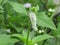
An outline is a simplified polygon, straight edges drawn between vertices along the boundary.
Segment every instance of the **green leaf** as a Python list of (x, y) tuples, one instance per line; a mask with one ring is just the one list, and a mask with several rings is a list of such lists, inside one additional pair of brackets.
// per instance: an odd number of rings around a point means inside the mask
[(56, 30), (56, 28), (52, 20), (52, 19), (49, 18), (44, 12), (40, 12), (37, 16), (37, 25), (39, 26), (51, 28), (51, 29)]
[(57, 37), (60, 37), (60, 23), (58, 23), (57, 30), (53, 31), (52, 32), (53, 35)]
[(13, 8), (16, 12), (21, 13), (27, 14), (26, 10), (23, 5), (16, 2), (9, 2), (9, 3)]
[(19, 40), (23, 40), (21, 41), (26, 42), (26, 39), (20, 34), (14, 34), (11, 36), (19, 38)]
[(24, 28), (22, 27), (16, 27), (16, 30), (18, 33), (24, 30)]
[(23, 36), (20, 34), (14, 34), (11, 36), (16, 37), (20, 39), (22, 39)]
[(18, 33), (22, 31), (26, 34), (26, 32), (24, 31), (22, 30), (28, 30), (22, 27), (17, 27), (14, 25), (15, 24), (9, 23), (11, 27), (13, 27)]
[(1, 30), (0, 28), (0, 34), (6, 34), (7, 33), (6, 29), (7, 30), (6, 28), (2, 28)]
[(47, 5), (49, 8), (53, 8), (56, 7), (57, 4), (53, 2), (57, 1), (55, 0), (49, 0), (47, 1)]
[(60, 45), (58, 41), (59, 40), (53, 39), (48, 39), (45, 43), (44, 45)]
[(60, 30), (60, 23), (58, 23), (58, 30)]
[(2, 5), (6, 4), (8, 1), (9, 0), (3, 0)]
[(13, 16), (14, 12), (16, 15), (16, 13), (12, 7), (8, 2), (5, 6), (6, 10), (8, 14), (7, 17), (10, 16), (10, 17)]
[(36, 5), (36, 12), (39, 11), (39, 5)]
[(22, 32), (23, 37), (26, 39), (27, 39), (27, 33), (24, 29)]
[(9, 35), (3, 34), (1, 35), (0, 36), (0, 45), (4, 45), (13, 44), (19, 40), (16, 39), (11, 38), (11, 36)]
[(20, 30), (23, 28), (19, 28), (14, 25), (15, 24), (9, 23), (11, 27), (13, 27), (18, 33), (23, 30)]
[(53, 35), (57, 37), (60, 37), (60, 23), (58, 23), (58, 25), (57, 30), (53, 31), (52, 32)]
[(36, 37), (33, 38), (32, 41), (34, 43), (45, 40), (46, 39), (53, 38), (53, 37), (47, 34), (43, 34), (45, 35), (40, 35)]
[(60, 16), (58, 16), (57, 19), (58, 22), (60, 22)]
[(32, 39), (34, 36), (35, 38), (36, 32), (32, 30), (29, 35), (30, 38)]
[(0, 0), (0, 5), (2, 2), (2, 0)]
[(3, 14), (0, 14), (0, 28), (3, 27), (4, 27), (4, 18)]

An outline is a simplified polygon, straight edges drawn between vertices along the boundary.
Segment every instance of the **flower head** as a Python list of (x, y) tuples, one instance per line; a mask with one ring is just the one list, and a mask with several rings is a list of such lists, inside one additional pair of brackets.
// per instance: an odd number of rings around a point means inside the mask
[(27, 3), (25, 4), (24, 5), (25, 8), (30, 8), (31, 6), (31, 4), (29, 3)]

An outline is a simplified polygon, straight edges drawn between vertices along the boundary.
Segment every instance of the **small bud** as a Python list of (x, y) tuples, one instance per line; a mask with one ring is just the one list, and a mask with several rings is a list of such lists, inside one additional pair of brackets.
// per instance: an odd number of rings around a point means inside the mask
[(39, 30), (39, 33), (43, 33), (45, 31), (43, 30)]
[(10, 33), (10, 29), (5, 30), (9, 33)]
[(34, 45), (38, 45), (36, 42)]
[(41, 29), (40, 31), (39, 29), (39, 33), (42, 33)]
[(51, 9), (48, 9), (49, 12), (54, 12), (56, 10), (49, 8)]

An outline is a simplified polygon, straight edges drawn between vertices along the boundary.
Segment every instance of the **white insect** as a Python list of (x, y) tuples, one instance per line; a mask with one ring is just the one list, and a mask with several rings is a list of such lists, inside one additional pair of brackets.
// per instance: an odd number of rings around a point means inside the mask
[(29, 16), (32, 26), (33, 30), (37, 31), (38, 30), (37, 27), (36, 22), (37, 18), (36, 20), (36, 14), (33, 12), (29, 12)]

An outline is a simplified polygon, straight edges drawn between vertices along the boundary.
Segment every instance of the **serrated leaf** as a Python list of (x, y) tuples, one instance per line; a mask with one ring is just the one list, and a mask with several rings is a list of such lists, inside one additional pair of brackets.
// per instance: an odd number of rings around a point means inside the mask
[(40, 12), (37, 16), (37, 25), (39, 26), (51, 28), (51, 29), (56, 30), (56, 28), (51, 18), (48, 17), (44, 12)]
[(60, 45), (58, 41), (55, 39), (48, 39), (44, 45)]
[(40, 35), (36, 37), (33, 38), (32, 41), (34, 43), (45, 40), (46, 39), (53, 38), (53, 37), (47, 34), (43, 34), (45, 35)]
[(52, 32), (53, 35), (57, 37), (60, 37), (60, 23), (58, 23), (58, 25), (57, 30), (53, 31)]
[(16, 12), (21, 13), (27, 14), (26, 10), (23, 5), (16, 2), (9, 2), (9, 3), (13, 8)]

